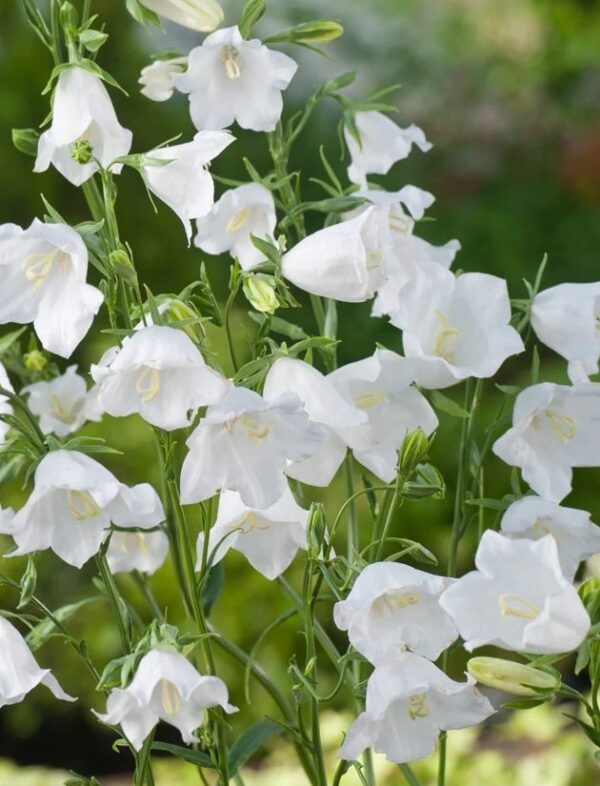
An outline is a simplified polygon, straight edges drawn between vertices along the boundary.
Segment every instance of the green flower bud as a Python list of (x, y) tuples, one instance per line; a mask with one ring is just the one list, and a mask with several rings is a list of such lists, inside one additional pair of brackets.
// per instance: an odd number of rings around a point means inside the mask
[(47, 357), (40, 350), (34, 350), (24, 355), (24, 364), (27, 370), (33, 372), (40, 372), (47, 366), (48, 362)]
[(532, 698), (539, 696), (539, 691), (556, 691), (560, 684), (559, 678), (547, 672), (539, 670), (532, 666), (493, 657), (474, 657), (467, 664), (467, 671), (481, 684), (518, 696)]
[(304, 23), (282, 31), (265, 39), (264, 43), (287, 42), (312, 45), (327, 43), (336, 39), (343, 35), (344, 29), (339, 23), (328, 20), (318, 20), (310, 22)]
[(255, 309), (260, 312), (273, 315), (280, 304), (273, 283), (273, 279), (266, 277), (256, 275), (244, 277), (243, 290), (246, 298)]
[(132, 284), (135, 284), (137, 280), (137, 275), (132, 261), (128, 253), (123, 249), (119, 249), (110, 253), (109, 258), (109, 263), (117, 276)]
[[(190, 320), (199, 320), (199, 314), (190, 306), (186, 303), (178, 299), (174, 299), (169, 301), (166, 313), (170, 320), (174, 322), (184, 322)], [(201, 336), (200, 323), (184, 325), (181, 327), (191, 339), (197, 344)]]
[(93, 149), (88, 141), (83, 139), (80, 139), (73, 143), (71, 147), (71, 158), (80, 164), (84, 165), (89, 163), (93, 157)]
[(427, 453), (428, 445), (428, 439), (424, 432), (421, 428), (417, 428), (405, 437), (400, 453), (399, 466), (400, 471), (405, 478), (409, 478)]

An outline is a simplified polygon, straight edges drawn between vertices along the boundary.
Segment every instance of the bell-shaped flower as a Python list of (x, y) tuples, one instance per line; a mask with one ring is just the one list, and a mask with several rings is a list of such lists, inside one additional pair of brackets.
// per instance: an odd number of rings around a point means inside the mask
[(590, 619), (575, 588), (563, 575), (554, 538), (548, 536), (536, 541), (510, 538), (488, 529), (483, 535), (475, 556), (476, 569), (462, 577), (440, 596), (440, 605), (452, 618), (469, 652), (483, 645), (493, 645), (510, 650), (540, 654), (557, 654), (577, 649), (586, 636), (590, 626)]
[(68, 701), (77, 700), (64, 692), (56, 679), (49, 670), (40, 668), (20, 632), (6, 619), (0, 615), (0, 708), (21, 702), (29, 692), (41, 684), (47, 687), (57, 699)]
[(291, 464), (286, 471), (289, 476), (307, 484), (328, 487), (347, 454), (347, 446), (338, 434), (339, 430), (361, 425), (367, 423), (367, 415), (356, 407), (353, 402), (347, 402), (330, 381), (314, 367), (304, 361), (293, 358), (279, 358), (271, 366), (265, 380), (263, 394), (267, 400), (273, 400), (285, 393), (294, 393), (301, 399), (311, 421), (320, 424), (326, 431), (327, 437), (318, 452), (302, 462)]
[(51, 380), (34, 383), (24, 388), (22, 392), (28, 395), (28, 405), (31, 412), (40, 418), (40, 428), (44, 434), (54, 434), (61, 438), (79, 430), (88, 421), (100, 422), (103, 412), (98, 400), (98, 390), (96, 386), (88, 391), (85, 379), (77, 373), (77, 366), (70, 366), (65, 373)]
[(423, 131), (415, 125), (404, 128), (400, 127), (384, 114), (376, 111), (356, 112), (354, 119), (360, 138), (360, 144), (346, 126), (344, 130), (345, 139), (351, 158), (351, 164), (348, 169), (348, 177), (352, 182), (366, 186), (367, 174), (386, 175), (395, 163), (408, 157), (414, 144), (426, 153), (432, 146), (427, 140)]
[(184, 225), (188, 242), (191, 238), (192, 229), (191, 220), (199, 218), (209, 213), (214, 203), (214, 184), (213, 179), (207, 168), (210, 162), (236, 139), (229, 133), (222, 131), (203, 131), (196, 134), (192, 142), (159, 148), (151, 151), (143, 158), (142, 169), (144, 179), (150, 191), (158, 197), (175, 212)]
[(109, 567), (112, 573), (128, 572), (137, 571), (148, 574), (153, 574), (162, 566), (169, 552), (169, 541), (167, 535), (159, 530), (152, 530), (147, 532), (138, 528), (130, 532), (120, 530), (112, 532), (106, 555)]
[(440, 594), (452, 583), (451, 579), (430, 574), (401, 563), (378, 562), (369, 565), (360, 573), (346, 599), (334, 605), (334, 621), (338, 628), (348, 631), (349, 640), (356, 650), (376, 666), (400, 658), (406, 649), (434, 661), (459, 635), (450, 617), (443, 611), (438, 602)]
[[(9, 429), (9, 427), (1, 418), (2, 415), (11, 415), (13, 412), (13, 408), (6, 397), (0, 395), (0, 447), (5, 443)], [(0, 361), (0, 386), (9, 392), (13, 392), (13, 388), (4, 366)]]
[(513, 414), (513, 426), (493, 444), (493, 452), (509, 465), (520, 467), (524, 479), (538, 495), (550, 501), (559, 502), (571, 492), (572, 467), (594, 467), (600, 465), (600, 455), (597, 448), (600, 443), (600, 384), (589, 383), (579, 384), (572, 387), (546, 383), (542, 383), (525, 389), (516, 398)]
[[(60, 72), (54, 96), (51, 127), (40, 136), (34, 172), (43, 172), (52, 164), (61, 174), (75, 186), (79, 186), (90, 178), (99, 168), (93, 158), (106, 168), (117, 158), (127, 155), (131, 149), (132, 133), (120, 125), (108, 93), (101, 79), (83, 68), (72, 66)], [(123, 165), (116, 164), (110, 168), (113, 173), (119, 174)]]
[(238, 491), (244, 504), (259, 510), (267, 509), (283, 495), (286, 487), (285, 471), (288, 461), (301, 461), (315, 454), (326, 437), (326, 433), (319, 425), (311, 424), (298, 396), (294, 394), (285, 394), (272, 401), (268, 401), (249, 389), (236, 387), (231, 390), (221, 402), (208, 408), (205, 416), (187, 441), (189, 452), (183, 464), (181, 478), (181, 498), (184, 505), (206, 500), (220, 490)]
[(372, 357), (339, 368), (327, 377), (347, 402), (352, 404), (367, 415), (367, 422), (338, 430), (338, 434), (353, 452), (355, 459), (385, 482), (391, 482), (396, 475), (397, 455), (407, 434), (419, 427), (428, 435), (434, 431), (438, 424), (437, 416), (426, 399), (412, 384), (418, 372), (418, 364), (389, 350), (377, 349)]
[(534, 299), (531, 310), (531, 324), (539, 340), (567, 360), (569, 377), (572, 383), (589, 381), (589, 375), (598, 373), (600, 353), (600, 281), (588, 284), (567, 283), (556, 286), (539, 293)]
[(251, 235), (267, 240), (273, 236), (277, 222), (274, 199), (270, 191), (259, 183), (249, 183), (225, 192), (206, 216), (197, 220), (197, 234), (194, 240), (195, 245), (206, 252), (215, 255), (227, 252), (239, 261), (240, 266), (247, 271), (265, 260), (265, 256), (252, 244)]
[(189, 94), (191, 119), (198, 130), (208, 129), (213, 130), (224, 129), (237, 122), (240, 127), (256, 131), (274, 131), (283, 109), (282, 91), (287, 88), (297, 69), (297, 63), (285, 54), (269, 49), (257, 39), (247, 40), (243, 39), (237, 26), (219, 30), (206, 37), (201, 46), (195, 48), (189, 53), (187, 73), (174, 76), (174, 84), (179, 91)]
[(534, 495), (524, 497), (511, 504), (505, 512), (501, 521), (501, 532), (512, 537), (537, 540), (548, 535), (552, 536), (556, 543), (560, 565), (563, 573), (567, 579), (572, 580), (581, 562), (600, 551), (600, 527), (593, 523), (589, 513), (582, 510), (564, 507)]
[(184, 742), (190, 744), (199, 741), (195, 731), (204, 723), (206, 710), (218, 706), (228, 713), (234, 713), (237, 709), (228, 703), (228, 691), (222, 680), (213, 676), (202, 676), (184, 656), (174, 650), (152, 649), (141, 660), (131, 684), (126, 689), (114, 688), (108, 697), (106, 714), (95, 713), (102, 722), (112, 725), (120, 725), (124, 735), (136, 750), (140, 750), (144, 742), (157, 724), (162, 721), (176, 728), (180, 733)]
[(175, 89), (173, 81), (173, 76), (185, 71), (187, 67), (187, 57), (178, 57), (169, 59), (158, 59), (142, 69), (138, 83), (142, 86), (141, 93), (151, 100), (158, 102), (164, 102), (171, 98)]
[[(220, 561), (230, 549), (237, 550), (244, 555), (253, 568), (269, 579), (274, 579), (281, 575), (289, 566), (300, 548), (306, 548), (306, 532), (309, 512), (298, 505), (290, 489), (287, 486), (282, 496), (275, 504), (264, 510), (253, 509), (244, 504), (238, 493), (229, 491), (221, 492), (216, 522), (210, 531), (208, 547), (208, 557), (215, 551), (213, 564)], [(205, 538), (202, 532), (198, 539), (197, 549), (199, 570), (202, 565)]]
[(0, 227), (0, 276), (3, 284), (0, 290), (0, 325), (12, 322), (26, 324), (32, 322), (43, 348), (68, 359), (86, 334), (103, 300), (102, 292), (87, 283), (88, 255), (84, 242), (76, 231), (64, 224), (44, 224), (36, 219), (26, 231), (11, 224)]
[[(435, 197), (431, 193), (412, 185), (407, 185), (395, 192), (389, 192), (384, 190), (365, 187), (354, 192), (353, 196), (364, 198), (377, 207), (389, 217), (390, 229), (398, 233), (406, 231), (405, 222), (406, 217), (403, 208), (404, 206), (415, 221), (422, 219), (426, 211), (435, 201)], [(357, 208), (362, 212), (363, 208)]]
[(159, 15), (182, 26), (201, 32), (210, 32), (216, 29), (224, 18), (223, 11), (217, 0), (139, 0), (144, 6)]
[(91, 374), (99, 386), (98, 396), (102, 409), (112, 416), (121, 417), (138, 413), (150, 424), (169, 431), (189, 426), (196, 410), (200, 407), (217, 402), (224, 396), (230, 385), (220, 374), (207, 366), (199, 350), (186, 333), (178, 329), (166, 326), (150, 325), (135, 332), (122, 346), (108, 351), (97, 366), (92, 366)]
[(372, 298), (379, 285), (383, 282), (385, 274), (385, 256), (388, 251), (389, 233), (382, 223), (382, 219), (374, 205), (356, 217), (318, 231), (302, 240), (282, 257), (281, 274), (301, 289), (310, 293), (346, 302), (361, 302)]
[(161, 502), (150, 484), (141, 484), (130, 488), (120, 483), (104, 466), (82, 453), (66, 450), (58, 450), (47, 454), (38, 465), (34, 477), (34, 489), (25, 505), (8, 521), (3, 522), (2, 531), (13, 536), (17, 548), (11, 552), (11, 557), (51, 548), (64, 562), (79, 568), (97, 553), (106, 536), (111, 523), (119, 527), (152, 527), (163, 521), (165, 517)]
[(475, 686), (472, 677), (465, 682), (454, 681), (427, 659), (413, 653), (405, 653), (397, 660), (377, 667), (367, 682), (366, 709), (351, 726), (338, 754), (341, 759), (356, 760), (365, 749), (372, 748), (375, 752), (384, 754), (389, 761), (403, 763), (423, 758), (434, 751), (440, 731), (463, 728), (478, 724), (494, 713), (494, 708)]
[(486, 378), (493, 376), (508, 357), (524, 351), (524, 345), (517, 331), (510, 325), (511, 313), (509, 297), (505, 281), (495, 276), (477, 273), (467, 273), (457, 277), (437, 263), (420, 267), (421, 275), (406, 287), (404, 297), (408, 305), (390, 321), (403, 330), (403, 341), (405, 356), (419, 359), (416, 383), (426, 388), (445, 388), (469, 377)]

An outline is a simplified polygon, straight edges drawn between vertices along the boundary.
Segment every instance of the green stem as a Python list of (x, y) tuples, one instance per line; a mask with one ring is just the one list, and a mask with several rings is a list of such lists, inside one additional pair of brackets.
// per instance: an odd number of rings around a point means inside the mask
[(232, 331), (231, 326), (231, 310), (239, 289), (239, 284), (237, 284), (231, 291), (225, 305), (224, 312), (224, 324), (228, 349), (232, 365), (235, 373), (239, 370), (239, 366), (236, 357)]
[(412, 769), (409, 764), (404, 763), (399, 765), (399, 768), (408, 784), (411, 786), (422, 786), (421, 782)]
[(375, 556), (375, 562), (379, 561), (382, 555), (386, 540), (393, 521), (396, 510), (401, 503), (405, 480), (403, 473), (398, 471), (395, 482), (393, 494), (387, 513), (382, 531), (377, 544)]
[(121, 640), (122, 649), (125, 654), (131, 653), (132, 644), (129, 625), (126, 616), (125, 608), (113, 576), (110, 570), (105, 554), (101, 552), (97, 555), (96, 560), (99, 571), (106, 589), (108, 598), (118, 627)]
[(355, 500), (353, 478), (353, 461), (352, 454), (348, 453), (345, 460), (344, 465), (347, 495), (350, 501), (349, 523), (347, 539), (347, 558), (351, 564), (353, 560), (354, 552), (359, 550), (360, 543), (359, 540), (358, 521)]

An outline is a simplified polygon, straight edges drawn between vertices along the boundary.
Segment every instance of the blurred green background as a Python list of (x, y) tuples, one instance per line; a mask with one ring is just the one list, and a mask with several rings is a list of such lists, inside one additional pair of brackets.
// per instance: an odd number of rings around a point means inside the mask
[[(327, 48), (327, 59), (305, 50), (283, 48), (302, 65), (287, 95), (289, 112), (326, 79), (355, 68), (360, 74), (349, 92), (357, 100), (393, 83), (402, 86), (393, 96), (400, 125), (419, 124), (436, 147), (428, 154), (415, 153), (380, 181), (395, 190), (408, 182), (435, 193), (437, 200), (419, 233), (438, 244), (455, 237), (463, 243), (455, 268), (484, 271), (507, 277), (513, 297), (524, 297), (523, 277), (531, 280), (545, 252), (550, 256), (545, 283), (598, 280), (600, 177), (600, 5), (594, 0), (384, 0), (368, 3), (360, 0), (277, 0), (256, 31), (263, 36), (299, 21), (328, 16), (344, 23), (346, 36)], [(0, 221), (26, 224), (43, 213), (40, 193), (71, 223), (89, 218), (81, 195), (54, 171), (34, 176), (31, 159), (13, 149), (10, 133), (13, 127), (36, 127), (48, 113), (47, 97), (39, 96), (50, 72), (50, 58), (26, 24), (18, 0), (0, 2), (0, 169), (4, 185), (0, 193)], [(41, 692), (0, 713), (0, 755), (25, 763), (48, 764), (89, 774), (127, 770), (129, 761), (111, 751), (111, 736), (99, 730), (84, 704), (99, 706), (91, 684), (70, 650), (58, 643), (43, 650), (40, 661), (52, 666), (68, 691), (85, 698), (77, 708), (51, 701)], [(172, 49), (185, 53), (202, 38), (166, 22), (164, 32), (139, 27), (124, 11), (124, 0), (93, 0), (110, 37), (98, 60), (127, 90), (130, 98), (111, 92), (122, 124), (134, 131), (134, 152), (142, 152), (180, 133), (187, 139), (194, 133), (183, 95), (158, 105), (138, 95), (137, 77), (152, 53)], [(162, 204), (155, 215), (137, 175), (128, 170), (119, 178), (121, 235), (132, 244), (140, 276), (155, 293), (178, 291), (195, 278), (203, 254), (187, 247), (179, 220)], [(280, 592), (232, 553), (227, 557), (225, 590), (214, 611), (214, 622), (239, 645), (249, 650), (261, 631), (287, 605)], [(106, 461), (124, 482), (158, 481), (153, 446), (137, 419), (106, 420), (100, 429), (87, 427), (87, 433), (104, 435), (125, 453)], [(323, 175), (317, 149), (323, 145), (342, 178), (345, 170), (337, 137), (339, 110), (332, 102), (318, 108), (291, 165), (304, 171), (307, 199), (322, 195), (307, 179)], [(340, 308), (341, 363), (370, 355), (378, 341), (399, 351), (399, 332), (369, 317), (369, 304)], [(442, 501), (406, 505), (399, 513), (395, 534), (419, 539), (445, 563), (452, 495)], [(78, 572), (48, 554), (40, 565), (40, 594), (53, 609), (88, 595), (93, 567)], [(73, 619), (77, 635), (87, 638), (92, 656), (102, 664), (118, 653), (118, 641), (103, 603), (97, 603)], [(233, 129), (239, 140), (212, 165), (216, 175), (241, 178), (243, 155), (263, 174), (270, 169), (264, 136)], [(287, 662), (300, 641), (292, 625), (267, 639), (260, 660), (285, 683)], [(444, 415), (432, 457), (452, 489), (459, 423)], [(253, 709), (244, 706), (240, 672), (225, 657), (219, 665), (237, 704), (243, 705), (239, 726), (271, 708), (255, 687)], [(600, 520), (596, 471), (579, 471), (570, 504), (588, 509)], [(74, 359), (84, 369), (97, 360), (108, 341), (98, 324)], [(494, 458), (489, 462), (486, 496), (500, 497), (509, 490), (509, 472)], [(168, 566), (154, 580), (157, 592), (178, 619), (178, 595)], [(530, 357), (506, 364), (498, 381), (527, 384)], [(209, 273), (220, 295), (227, 289), (228, 260), (208, 260)], [(542, 352), (542, 377), (565, 381), (564, 364), (550, 353)], [(251, 328), (241, 302), (234, 319), (241, 354)], [(489, 389), (479, 430), (493, 420), (497, 402)], [(22, 490), (15, 487), (0, 490), (1, 504), (21, 504)], [(225, 2), (226, 25), (238, 21), (243, 0)], [(331, 516), (344, 497), (340, 483), (325, 495)], [(594, 783), (591, 775), (565, 776), (558, 786)], [(313, 330), (309, 308), (286, 315)], [(3, 560), (1, 571), (19, 575), (24, 562)], [(120, 586), (145, 611), (133, 585), (124, 577)], [(471, 777), (464, 769), (455, 783), (483, 783), (481, 772)], [(510, 783), (507, 774), (487, 777), (486, 783)], [(1, 605), (10, 608), (16, 599), (5, 593)], [(467, 569), (469, 548), (463, 548), (462, 566)], [(329, 628), (329, 606), (320, 612)], [(516, 752), (507, 748), (508, 767)], [(332, 632), (343, 648), (344, 638)]]

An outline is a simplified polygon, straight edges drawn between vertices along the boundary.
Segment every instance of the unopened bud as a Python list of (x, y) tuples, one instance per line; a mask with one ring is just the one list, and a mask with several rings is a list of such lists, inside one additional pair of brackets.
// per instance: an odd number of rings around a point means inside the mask
[(405, 478), (409, 478), (412, 474), (417, 466), (426, 455), (428, 447), (428, 439), (424, 432), (421, 428), (417, 428), (405, 437), (400, 453), (399, 464), (400, 471)]
[(257, 275), (244, 277), (243, 290), (247, 299), (254, 308), (261, 313), (272, 314), (276, 311), (280, 304), (271, 278)]
[(24, 364), (27, 370), (33, 372), (40, 372), (47, 366), (48, 362), (47, 357), (40, 350), (33, 350), (24, 355)]
[(555, 692), (560, 685), (559, 678), (549, 673), (528, 665), (502, 659), (489, 657), (474, 657), (467, 663), (467, 670), (479, 683), (513, 695), (531, 698), (539, 696), (541, 692)]
[(169, 301), (166, 313), (170, 320), (174, 322), (184, 322), (192, 320), (196, 323), (192, 324), (186, 324), (181, 326), (184, 331), (194, 342), (198, 343), (199, 337), (198, 329), (200, 325), (199, 318), (199, 314), (190, 306), (186, 303), (178, 299), (174, 299)]
[(301, 44), (307, 44), (311, 45), (327, 43), (336, 39), (343, 35), (344, 29), (339, 23), (328, 20), (318, 20), (311, 22), (303, 23), (274, 35), (266, 39), (265, 42), (291, 42)]
[(135, 284), (137, 280), (137, 275), (132, 261), (128, 253), (123, 249), (119, 249), (110, 253), (109, 258), (109, 263), (117, 276), (132, 284)]
[(71, 147), (71, 158), (78, 163), (84, 165), (89, 163), (93, 157), (93, 149), (89, 142), (82, 139), (75, 141)]

